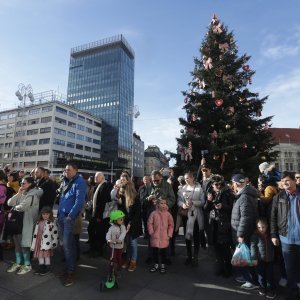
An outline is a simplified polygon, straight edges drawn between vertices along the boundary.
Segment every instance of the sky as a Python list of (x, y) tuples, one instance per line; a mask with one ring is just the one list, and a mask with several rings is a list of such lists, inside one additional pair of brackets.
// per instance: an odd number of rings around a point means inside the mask
[(190, 73), (194, 67), (193, 57), (200, 57), (199, 50), (214, 12), (234, 34), (240, 55), (246, 53), (252, 57), (248, 63), (255, 72), (250, 90), (259, 93), (260, 98), (269, 95), (269, 99), (263, 109), (263, 117), (273, 115), (272, 127), (299, 128), (300, 124), (300, 21), (299, 16), (300, 4), (298, 0), (281, 1), (265, 0), (240, 1), (234, 0), (150, 0), (53, 0), (49, 1), (31, 0), (0, 0), (0, 111), (18, 105), (15, 93), (19, 83), (31, 84), (35, 93), (52, 90), (67, 94), (70, 48), (122, 33), (135, 51), (135, 104), (139, 107), (140, 115), (134, 122), (134, 130), (145, 143), (145, 148), (149, 145), (158, 145), (161, 150), (176, 151), (176, 139), (180, 134), (179, 117), (185, 117), (184, 105), (182, 91), (187, 90), (191, 77)]

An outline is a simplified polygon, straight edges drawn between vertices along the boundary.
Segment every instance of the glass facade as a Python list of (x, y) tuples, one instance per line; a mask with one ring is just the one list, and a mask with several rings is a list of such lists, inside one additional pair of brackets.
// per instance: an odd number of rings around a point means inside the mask
[(73, 105), (77, 108), (103, 119), (102, 136), (102, 158), (113, 161), (120, 167), (130, 168), (132, 136), (133, 117), (131, 113), (134, 105), (134, 53), (128, 43), (122, 35), (118, 35), (107, 39), (73, 48), (71, 54), (69, 71), (68, 92), (67, 98), (68, 104)]

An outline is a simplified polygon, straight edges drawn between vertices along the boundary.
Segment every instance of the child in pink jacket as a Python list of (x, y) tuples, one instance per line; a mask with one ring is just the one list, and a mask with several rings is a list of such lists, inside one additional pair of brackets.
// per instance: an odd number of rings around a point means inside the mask
[(148, 230), (150, 237), (150, 242), (153, 252), (154, 266), (150, 270), (150, 272), (155, 272), (159, 270), (159, 255), (160, 253), (161, 260), (160, 273), (164, 274), (166, 271), (165, 265), (166, 257), (166, 252), (169, 245), (169, 239), (172, 237), (174, 229), (174, 224), (172, 216), (168, 211), (167, 200), (160, 198), (157, 203), (156, 210), (151, 213), (148, 219), (147, 224)]

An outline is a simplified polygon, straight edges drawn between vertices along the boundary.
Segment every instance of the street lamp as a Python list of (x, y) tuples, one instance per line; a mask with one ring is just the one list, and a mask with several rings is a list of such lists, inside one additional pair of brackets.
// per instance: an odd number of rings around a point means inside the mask
[[(18, 86), (18, 90), (14, 93), (22, 104), (21, 106), (23, 111), (22, 110), (21, 119), (21, 123), (23, 127), (23, 121), (25, 116), (25, 112), (26, 100), (28, 97), (30, 101), (32, 104), (35, 100), (32, 92), (33, 92), (32, 86), (29, 83), (27, 86), (22, 83), (21, 82)], [(19, 145), (18, 164), (18, 170), (20, 166), (20, 161), (21, 143), (22, 141), (19, 141)], [(15, 133), (16, 133), (16, 125), (15, 127)], [(14, 138), (16, 138), (16, 134), (14, 136)], [(21, 138), (23, 139), (22, 136), (21, 134)], [(13, 150), (12, 155), (14, 152)], [(25, 145), (25, 141), (22, 142), (24, 142)], [(15, 146), (15, 141), (14, 144)]]
[[(139, 106), (138, 108), (137, 104), (129, 109), (128, 114), (130, 116), (132, 116), (132, 121), (140, 116)], [(133, 127), (133, 122), (132, 125), (132, 131), (131, 136), (132, 142), (131, 153), (132, 157), (131, 166), (131, 176), (133, 180), (133, 176), (134, 160), (134, 137), (133, 132), (134, 134)]]

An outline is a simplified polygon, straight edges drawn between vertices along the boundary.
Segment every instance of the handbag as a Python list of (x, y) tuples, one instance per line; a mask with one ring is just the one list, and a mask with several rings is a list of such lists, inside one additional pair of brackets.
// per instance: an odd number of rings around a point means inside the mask
[(5, 223), (5, 229), (7, 234), (10, 235), (22, 234), (23, 224), (23, 220), (24, 212), (18, 211), (13, 208), (12, 208), (10, 212), (7, 215), (7, 217)]
[[(20, 211), (17, 211), (14, 206), (7, 215), (6, 217), (5, 224), (5, 231), (7, 235), (11, 235), (22, 234), (23, 226), (23, 222), (24, 212)], [(32, 198), (30, 206), (32, 206), (34, 197), (33, 195)]]
[(188, 217), (188, 209), (184, 209), (183, 207), (179, 207), (178, 212), (180, 216), (184, 217)]

